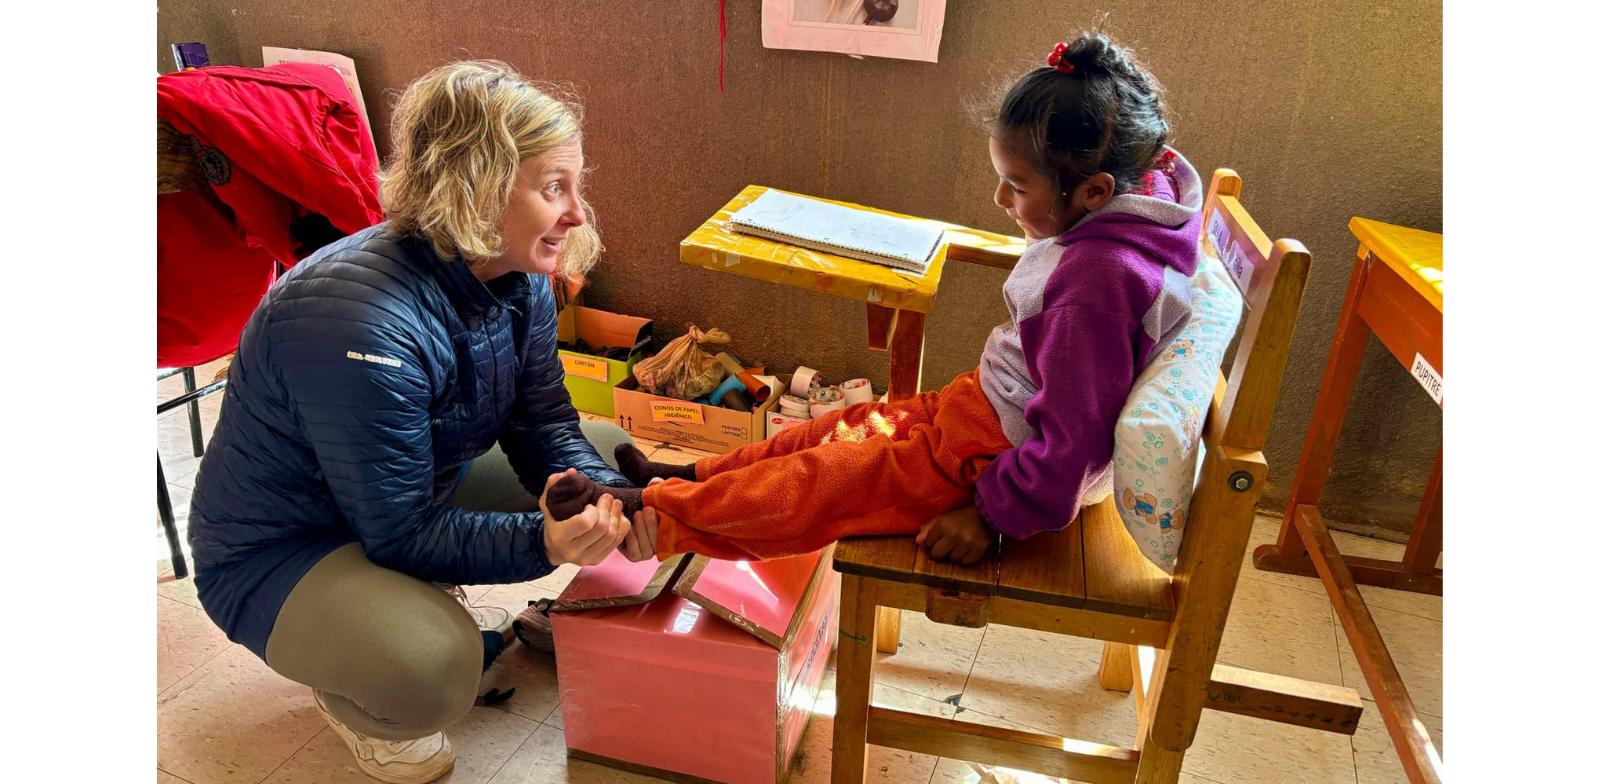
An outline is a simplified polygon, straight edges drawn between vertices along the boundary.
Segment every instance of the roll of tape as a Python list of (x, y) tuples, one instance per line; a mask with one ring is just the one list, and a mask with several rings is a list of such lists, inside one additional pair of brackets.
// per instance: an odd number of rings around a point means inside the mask
[(810, 400), (810, 413), (813, 418), (819, 418), (830, 412), (843, 409), (847, 407), (843, 394), (838, 387), (833, 386), (819, 388), (813, 391)]
[(780, 398), (779, 405), (780, 411), (785, 414), (793, 417), (806, 418), (810, 417), (808, 401), (792, 395), (785, 395)]
[(807, 399), (812, 389), (823, 385), (817, 370), (802, 366), (793, 374), (790, 386), (790, 394), (803, 399)]
[(843, 382), (839, 387), (842, 391), (845, 402), (849, 405), (853, 405), (861, 403), (872, 402), (873, 396), (871, 385), (869, 379), (859, 378)]

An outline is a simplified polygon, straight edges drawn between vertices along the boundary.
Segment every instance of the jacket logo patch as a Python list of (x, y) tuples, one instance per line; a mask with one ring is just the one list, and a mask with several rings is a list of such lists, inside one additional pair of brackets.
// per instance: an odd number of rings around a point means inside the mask
[(402, 362), (395, 359), (369, 354), (365, 354), (354, 351), (347, 351), (347, 358), (365, 361), (397, 368), (402, 366)]
[(231, 166), (227, 158), (215, 147), (203, 145), (196, 137), (189, 135), (187, 139), (192, 152), (195, 156), (200, 170), (208, 183), (215, 187), (225, 185), (231, 180)]

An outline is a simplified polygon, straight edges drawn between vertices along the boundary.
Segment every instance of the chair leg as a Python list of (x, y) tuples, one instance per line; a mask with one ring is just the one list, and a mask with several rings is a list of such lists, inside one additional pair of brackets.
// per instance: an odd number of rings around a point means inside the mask
[(901, 620), (901, 610), (893, 607), (880, 607), (877, 611), (877, 627), (875, 645), (878, 652), (889, 654), (897, 653), (899, 643)]
[[(189, 402), (186, 406), (188, 414), (193, 453), (196, 458), (203, 457), (204, 445), (203, 432), (198, 399)], [(197, 386), (195, 372), (193, 367), (185, 367), (182, 371), (185, 393), (195, 392)]]
[(1164, 749), (1149, 741), (1147, 736), (1146, 741), (1141, 749), (1135, 779), (1135, 784), (1178, 784), (1185, 752)]
[(164, 477), (164, 473), (158, 452), (158, 512), (169, 546), (175, 579), (185, 579), (188, 575), (188, 568), (182, 551), (174, 514)]
[(838, 649), (836, 665), (836, 709), (833, 726), (832, 784), (860, 784), (865, 780), (868, 750), (867, 741), (867, 718), (872, 699), (875, 661), (874, 646), (878, 616), (876, 583), (871, 579), (851, 574), (842, 574)]
[(1137, 665), (1135, 650), (1131, 645), (1107, 641), (1104, 645), (1099, 670), (1099, 680), (1102, 687), (1108, 690), (1128, 692), (1134, 688), (1134, 669)]

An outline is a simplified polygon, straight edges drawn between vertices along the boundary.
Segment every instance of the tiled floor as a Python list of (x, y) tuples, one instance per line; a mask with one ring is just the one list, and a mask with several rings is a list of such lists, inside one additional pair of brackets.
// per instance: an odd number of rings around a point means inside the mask
[[(191, 580), (173, 581), (165, 540), (156, 536), (158, 627), (158, 781), (167, 784), (334, 782), (370, 781), (358, 772), (343, 745), (316, 715), (308, 690), (278, 676), (245, 650), (229, 643), (199, 607)], [(900, 651), (880, 660), (878, 703), (962, 720), (1122, 745), (1134, 741), (1134, 706), (1130, 695), (1102, 690), (1095, 679), (1100, 646), (1089, 641), (997, 626), (976, 630), (936, 625), (919, 615), (905, 614)], [(1402, 784), (1405, 780), (1374, 704), (1368, 700), (1360, 731), (1352, 738), (1207, 711), (1185, 763), (1184, 784)], [(648, 782), (656, 780), (565, 757), (553, 659), (513, 646), (486, 675), (484, 688), (517, 686), (516, 696), (504, 705), (475, 708), (467, 721), (449, 731), (459, 758), (449, 782), (507, 784), (542, 782)], [(1371, 698), (1319, 583), (1310, 579), (1255, 572), (1247, 563), (1220, 652), (1223, 663), (1350, 686)], [(1368, 588), (1365, 596), (1435, 740), (1442, 745), (1442, 605), (1439, 598)], [(1038, 776), (992, 773), (986, 778), (965, 762), (873, 747), (870, 768), (874, 782), (969, 783), (1046, 780)], [(180, 409), (158, 420), (158, 441), (180, 520), (184, 519), (198, 461), (189, 456), (186, 417)], [(806, 784), (828, 780), (834, 680), (830, 671), (804, 743), (804, 762), (793, 781)], [(470, 587), (469, 596), (476, 602), (520, 610), (532, 599), (558, 594), (576, 570), (565, 566), (547, 578), (519, 585)], [(1399, 546), (1335, 533), (1340, 546), (1349, 554), (1399, 557)], [(1276, 535), (1276, 521), (1262, 519), (1256, 525), (1251, 547)], [(696, 453), (677, 447), (658, 447), (654, 459), (692, 460)], [(208, 435), (222, 399), (216, 395), (201, 405)], [(182, 388), (177, 378), (161, 383), (163, 400)]]

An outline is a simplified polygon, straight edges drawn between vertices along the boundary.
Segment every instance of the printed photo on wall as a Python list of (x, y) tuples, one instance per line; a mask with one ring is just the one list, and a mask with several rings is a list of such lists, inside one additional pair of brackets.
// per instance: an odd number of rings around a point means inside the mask
[(763, 43), (766, 47), (837, 52), (859, 56), (876, 56), (937, 62), (946, 0), (763, 0)]

